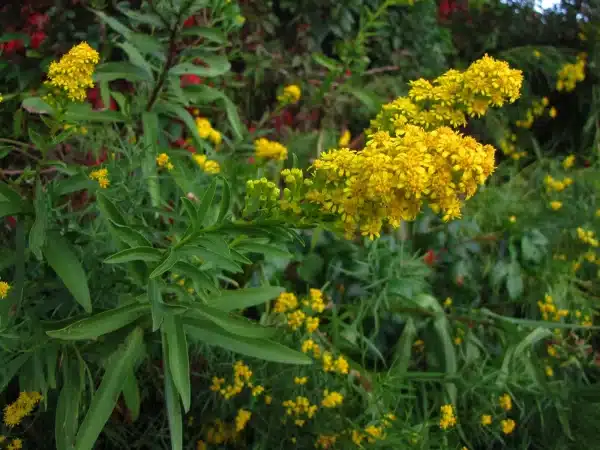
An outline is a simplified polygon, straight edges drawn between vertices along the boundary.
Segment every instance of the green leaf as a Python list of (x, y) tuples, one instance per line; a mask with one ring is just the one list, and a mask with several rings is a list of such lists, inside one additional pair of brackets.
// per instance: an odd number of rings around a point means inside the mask
[(79, 422), (79, 417), (81, 398), (83, 383), (76, 363), (70, 359), (68, 355), (63, 354), (62, 360), (63, 372), (63, 381), (56, 405), (55, 420), (55, 432), (56, 446), (57, 450), (71, 450), (74, 448), (76, 432)]
[(125, 404), (129, 411), (132, 421), (135, 422), (138, 418), (140, 413), (140, 409), (141, 401), (139, 388), (133, 367), (125, 377), (125, 381), (122, 393), (124, 398)]
[(4, 202), (13, 203), (19, 205), (23, 200), (19, 193), (10, 188), (6, 183), (0, 182), (0, 202)]
[(519, 342), (516, 346), (514, 352), (514, 357), (528, 356), (531, 351), (531, 347), (532, 347), (539, 342), (548, 338), (552, 336), (553, 334), (549, 329), (540, 327), (535, 329), (522, 339)]
[(186, 197), (181, 197), (182, 204), (190, 220), (192, 228), (197, 232), (200, 228), (197, 219), (198, 219), (197, 215), (197, 211), (195, 205)]
[(155, 279), (149, 279), (148, 282), (147, 291), (148, 299), (150, 304), (152, 319), (152, 331), (155, 332), (160, 329), (162, 323), (164, 319), (164, 304), (162, 298), (159, 281)]
[(109, 62), (98, 65), (93, 75), (94, 81), (99, 82), (103, 81), (108, 82), (121, 79), (132, 82), (143, 81), (151, 82), (152, 78), (145, 69), (131, 63), (120, 61), (122, 62)]
[(264, 286), (262, 287), (248, 288), (236, 290), (221, 291), (221, 296), (212, 298), (208, 305), (222, 311), (242, 310), (252, 306), (258, 305), (274, 299), (286, 289), (276, 286)]
[(176, 65), (169, 70), (169, 75), (182, 76), (180, 75), (192, 74), (204, 77), (214, 77), (222, 75), (230, 71), (231, 65), (226, 57), (221, 55), (211, 55), (207, 54), (202, 56), (201, 58), (205, 65), (197, 65), (189, 63), (181, 63)]
[(231, 351), (264, 360), (277, 362), (287, 364), (298, 364), (309, 365), (313, 362), (308, 356), (304, 354), (267, 339), (258, 339), (236, 336), (226, 331), (209, 321), (187, 318), (183, 318), (188, 337), (205, 342), (210, 345), (216, 345)]
[(191, 392), (189, 360), (188, 346), (183, 326), (179, 317), (171, 315), (167, 315), (164, 319), (162, 329), (166, 337), (167, 349), (167, 361), (169, 368), (175, 387), (179, 393), (186, 413), (189, 411), (191, 404)]
[(197, 303), (181, 306), (186, 309), (185, 317), (203, 319), (207, 319), (230, 333), (240, 336), (254, 338), (269, 338), (274, 335), (275, 329), (262, 326), (241, 316), (236, 317), (232, 316), (221, 310)]
[(196, 257), (201, 259), (204, 262), (211, 263), (214, 267), (235, 273), (240, 273), (244, 270), (230, 258), (232, 257), (226, 257), (212, 250), (197, 246), (190, 245), (186, 245), (179, 250), (183, 255)]
[(99, 111), (93, 110), (91, 104), (87, 103), (77, 104), (72, 102), (67, 108), (64, 116), (67, 121), (72, 122), (99, 122), (104, 123), (121, 122), (125, 122), (125, 117), (121, 112), (106, 110)]
[(116, 7), (119, 11), (131, 19), (132, 21), (152, 26), (158, 29), (164, 29), (165, 25), (162, 20), (158, 15), (151, 13), (141, 13), (127, 8), (117, 4)]
[(55, 272), (62, 281), (78, 303), (89, 313), (92, 311), (92, 306), (86, 274), (79, 260), (67, 241), (58, 233), (54, 232), (48, 234), (43, 252), (45, 258), (48, 264)]
[(192, 116), (185, 108), (176, 106), (163, 102), (157, 102), (157, 106), (161, 106), (163, 110), (180, 119), (186, 126), (188, 130), (193, 137), (197, 145), (207, 150), (211, 149), (210, 147), (204, 139), (202, 139), (198, 133), (197, 127), (194, 119)]
[(533, 320), (502, 316), (482, 307), (481, 312), (485, 315), (504, 322), (516, 325), (535, 328), (558, 329), (570, 329), (587, 330), (585, 329), (593, 330), (600, 329), (600, 326), (586, 326), (575, 323), (568, 323), (545, 321)]
[(521, 272), (521, 267), (517, 261), (513, 261), (508, 268), (506, 283), (507, 290), (510, 298), (514, 300), (520, 297), (523, 291), (523, 280)]
[(337, 61), (322, 54), (317, 53), (313, 53), (312, 56), (315, 61), (318, 64), (332, 71), (338, 71), (342, 70), (342, 65)]
[(31, 357), (31, 353), (25, 353), (19, 355), (7, 362), (3, 360), (0, 366), (0, 393), (3, 393), (6, 388), (10, 382), (23, 366)]
[[(183, 426), (182, 419), (181, 404), (175, 390), (175, 386), (170, 369), (169, 364), (164, 364), (163, 368), (164, 372), (165, 388), (165, 397), (171, 442), (171, 450), (183, 450)], [(168, 361), (168, 348), (167, 339), (164, 331), (162, 334), (162, 339), (163, 361)]]
[(217, 28), (199, 27), (187, 27), (189, 28), (184, 28), (181, 34), (182, 36), (201, 37), (206, 39), (206, 40), (220, 44), (227, 44), (228, 40), (226, 34)]
[(97, 192), (96, 196), (97, 202), (99, 206), (102, 213), (111, 221), (120, 225), (127, 225), (124, 213), (115, 205), (111, 199), (101, 192)]
[(117, 44), (127, 55), (131, 63), (137, 67), (141, 69), (147, 74), (149, 81), (153, 82), (154, 78), (152, 68), (144, 56), (140, 53), (138, 49), (129, 43), (127, 42)]
[(21, 203), (25, 203), (20, 201), (20, 204), (6, 202), (1, 202), (0, 200), (0, 217), (2, 217), (14, 215), (24, 212), (24, 209), (22, 204)]
[(42, 258), (42, 248), (44, 245), (46, 239), (47, 217), (47, 211), (48, 209), (46, 193), (44, 191), (41, 180), (39, 178), (36, 182), (34, 204), (35, 216), (35, 220), (30, 231), (29, 238), (29, 248), (40, 261)]
[(164, 55), (166, 49), (164, 45), (155, 37), (151, 35), (144, 33), (133, 33), (129, 40), (141, 53), (146, 54), (150, 54), (162, 60), (166, 60)]
[(95, 392), (86, 415), (77, 433), (75, 450), (92, 450), (98, 438), (110, 416), (125, 385), (127, 376), (132, 371), (135, 364), (135, 356), (139, 354), (143, 345), (143, 330), (138, 327), (133, 330), (126, 339), (124, 344), (116, 351), (110, 369), (106, 371), (98, 390)]
[(208, 211), (213, 202), (216, 190), (216, 179), (213, 179), (212, 183), (208, 187), (201, 199), (197, 211), (197, 221), (200, 227), (204, 224), (206, 217)]
[(394, 376), (399, 378), (397, 382), (400, 383), (407, 372), (411, 359), (413, 344), (414, 343), (417, 331), (413, 319), (409, 317), (406, 321), (402, 334), (395, 346), (394, 353), (394, 359), (390, 371), (393, 372)]
[(224, 220), (226, 216), (229, 211), (231, 200), (231, 190), (228, 181), (224, 178), (222, 178), (223, 182), (223, 187), (221, 195), (222, 196), (221, 201), (219, 213), (217, 220), (217, 223), (220, 224)]
[(130, 324), (143, 315), (149, 313), (149, 308), (148, 304), (133, 303), (102, 312), (86, 318), (78, 320), (61, 329), (48, 331), (45, 333), (49, 336), (56, 339), (69, 340), (81, 340), (96, 339), (100, 336), (107, 334), (120, 329)]
[(269, 244), (265, 244), (253, 242), (242, 242), (234, 248), (242, 253), (255, 253), (262, 254), (270, 258), (291, 258), (292, 256), (286, 249), (282, 248)]
[(115, 31), (120, 34), (128, 40), (133, 32), (131, 30), (116, 19), (107, 15), (101, 11), (93, 10), (91, 11), (96, 14), (99, 18), (111, 28)]
[(24, 33), (16, 32), (10, 32), (8, 33), (3, 33), (0, 37), (0, 43), (8, 42), (12, 40), (19, 40), (23, 41), (24, 45), (30, 45), (30, 42), (31, 38), (28, 34)]
[(22, 105), (23, 109), (24, 109), (30, 113), (37, 114), (43, 114), (54, 115), (55, 113), (54, 109), (47, 103), (39, 97), (29, 97), (23, 100)]
[(194, 102), (209, 103), (218, 100), (222, 102), (229, 122), (237, 140), (243, 139), (243, 134), (245, 129), (242, 124), (236, 105), (227, 96), (224, 92), (206, 85), (194, 85), (183, 88), (183, 90)]
[(157, 113), (150, 111), (146, 111), (142, 113), (143, 137), (144, 146), (146, 151), (142, 163), (142, 173), (147, 182), (149, 192), (152, 206), (158, 207), (161, 203), (160, 187), (157, 176), (157, 169), (155, 159), (158, 152), (159, 128), (159, 122)]
[(164, 254), (158, 249), (150, 247), (133, 247), (135, 248), (126, 249), (118, 252), (110, 256), (104, 260), (104, 263), (111, 264), (116, 264), (134, 261), (159, 262)]
[(131, 247), (151, 247), (151, 242), (144, 236), (139, 232), (130, 227), (118, 223), (110, 219), (108, 219), (113, 228), (114, 233), (119, 237), (119, 239)]
[(366, 107), (370, 114), (376, 114), (380, 109), (383, 102), (373, 92), (354, 86), (347, 85), (342, 89), (355, 97)]
[(174, 249), (170, 248), (157, 267), (151, 272), (150, 279), (158, 277), (168, 271), (178, 262), (179, 256)]
[(95, 182), (88, 177), (82, 174), (77, 174), (64, 179), (59, 180), (54, 183), (52, 194), (56, 196), (61, 196), (80, 191), (89, 189), (93, 186)]

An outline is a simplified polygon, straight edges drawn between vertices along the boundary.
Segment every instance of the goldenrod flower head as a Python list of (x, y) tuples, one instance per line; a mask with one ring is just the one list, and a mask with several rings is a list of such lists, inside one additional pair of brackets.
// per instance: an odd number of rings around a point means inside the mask
[(198, 440), (196, 444), (196, 450), (207, 450), (207, 448), (206, 443), (202, 440)]
[(347, 361), (343, 356), (339, 356), (333, 363), (333, 367), (336, 372), (342, 374), (348, 374), (349, 370), (349, 365)]
[(558, 201), (551, 201), (549, 205), (552, 210), (556, 211), (562, 208), (562, 202)]
[(326, 449), (332, 449), (334, 446), (337, 440), (337, 436), (335, 435), (319, 435), (315, 443), (315, 447), (317, 448)]
[(297, 85), (288, 85), (283, 89), (283, 93), (277, 97), (278, 101), (284, 104), (292, 103), (292, 104), (296, 103), (300, 100), (301, 96), (301, 88)]
[(322, 400), (321, 405), (326, 408), (334, 408), (342, 404), (343, 400), (343, 396), (338, 392), (333, 391), (332, 393), (325, 389)]
[(0, 299), (4, 299), (8, 296), (9, 290), (10, 292), (11, 287), (8, 283), (4, 281), (0, 281)]
[(305, 320), (306, 319), (306, 315), (303, 311), (299, 310), (296, 310), (292, 312), (287, 314), (287, 322), (289, 327), (293, 330), (297, 330), (301, 327)]
[(453, 302), (451, 297), (447, 297), (444, 302), (443, 305), (444, 307), (448, 308), (452, 306)]
[(294, 293), (282, 292), (278, 297), (275, 303), (274, 311), (278, 313), (284, 313), (297, 308), (298, 306), (298, 302), (297, 298)]
[(243, 431), (251, 417), (251, 412), (248, 411), (244, 409), (239, 409), (235, 419), (236, 429), (237, 432)]
[(567, 63), (562, 66), (558, 73), (558, 79), (556, 85), (557, 91), (563, 91), (570, 92), (574, 90), (577, 83), (583, 81), (585, 78), (586, 58), (584, 54), (578, 56), (576, 63)]
[(100, 187), (100, 188), (104, 189), (108, 187), (110, 183), (110, 181), (108, 178), (108, 169), (104, 168), (93, 171), (93, 172), (90, 173), (89, 178), (97, 181)]
[(349, 144), (351, 140), (351, 134), (349, 130), (345, 129), (339, 139), (338, 143), (339, 147), (347, 147)]
[(518, 220), (517, 219), (516, 216), (513, 215), (509, 217), (509, 222), (514, 223)]
[(218, 162), (213, 160), (207, 160), (204, 166), (204, 171), (208, 174), (216, 174), (220, 173), (220, 166)]
[(509, 394), (507, 393), (506, 393), (499, 397), (499, 403), (500, 407), (506, 411), (510, 411), (512, 408), (512, 400)]
[(512, 419), (503, 419), (505, 420), (501, 420), (501, 424), (502, 432), (507, 435), (511, 434), (514, 430), (516, 426), (516, 422)]
[(533, 52), (533, 56), (537, 59), (539, 59), (541, 56), (541, 52), (537, 50), (534, 50)]
[(87, 89), (94, 86), (92, 75), (96, 66), (99, 61), (99, 56), (98, 52), (89, 46), (86, 42), (82, 42), (74, 47), (57, 62), (53, 61), (50, 65), (48, 72), (48, 79), (45, 83), (64, 92), (69, 99), (75, 102), (82, 102), (86, 99)]
[(255, 397), (259, 396), (260, 395), (264, 392), (265, 388), (261, 385), (257, 385), (252, 388), (252, 396)]
[(213, 130), (211, 125), (208, 119), (199, 117), (195, 119), (196, 126), (199, 136), (203, 139), (208, 139), (211, 134)]
[(295, 377), (294, 379), (294, 383), (298, 385), (304, 385), (307, 383), (308, 379), (308, 377), (304, 376), (306, 377)]
[(382, 427), (380, 426), (370, 425), (366, 427), (365, 428), (365, 432), (367, 436), (366, 436), (369, 443), (373, 443), (377, 441), (377, 440), (381, 440), (384, 439), (384, 431)]
[(13, 439), (11, 443), (6, 447), (6, 450), (18, 450), (22, 449), (22, 440), (17, 438), (15, 439)]
[(441, 429), (446, 430), (455, 426), (457, 421), (452, 404), (441, 405), (440, 412), (441, 416), (440, 418), (439, 425)]
[(24, 418), (30, 414), (42, 398), (41, 394), (37, 392), (21, 392), (16, 401), (8, 405), (4, 409), (4, 423), (7, 427), (11, 428), (19, 424)]
[(217, 145), (221, 144), (222, 140), (222, 136), (220, 132), (214, 129), (211, 129), (209, 133), (208, 139), (215, 145)]
[(265, 403), (265, 404), (270, 405), (272, 402), (272, 396), (268, 395), (266, 395), (264, 399)]
[(307, 333), (311, 333), (317, 330), (319, 326), (320, 321), (318, 317), (307, 317), (305, 323), (305, 325)]
[(319, 313), (323, 312), (325, 308), (325, 304), (323, 294), (321, 290), (317, 289), (311, 288), (309, 292), (310, 299), (309, 304), (310, 307), (314, 312)]
[(564, 169), (569, 169), (574, 165), (575, 161), (575, 155), (569, 155), (563, 160), (562, 165)]
[(556, 118), (558, 114), (556, 107), (551, 107), (549, 110), (549, 116), (552, 118)]
[(292, 416), (296, 416), (296, 418), (305, 417), (310, 419), (314, 416), (318, 409), (317, 405), (311, 405), (309, 399), (305, 397), (301, 396), (297, 396), (295, 400), (287, 400), (282, 403), (282, 405), (286, 410), (286, 415)]
[(552, 367), (550, 366), (546, 366), (545, 368), (545, 372), (548, 377), (552, 377), (554, 376), (554, 372)]
[(491, 424), (492, 422), (492, 416), (488, 414), (483, 414), (481, 417), (481, 425), (483, 426), (487, 426)]
[(173, 164), (170, 161), (170, 160), (169, 156), (165, 153), (160, 153), (156, 158), (156, 162), (159, 167), (164, 168), (165, 168), (170, 171), (174, 168)]
[(274, 141), (271, 141), (265, 138), (260, 138), (254, 141), (255, 147), (255, 153), (258, 158), (269, 159), (274, 160), (278, 160), (282, 161), (287, 159), (288, 151), (286, 147), (279, 143)]

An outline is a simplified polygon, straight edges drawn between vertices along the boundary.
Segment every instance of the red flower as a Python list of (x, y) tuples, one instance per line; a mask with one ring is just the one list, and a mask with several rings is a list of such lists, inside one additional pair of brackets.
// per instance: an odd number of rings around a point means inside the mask
[(31, 34), (30, 46), (34, 49), (38, 49), (47, 37), (46, 33), (42, 31), (36, 31)]
[(435, 253), (432, 249), (431, 249), (427, 251), (423, 258), (424, 261), (427, 265), (432, 266), (437, 261), (437, 257)]
[(49, 19), (48, 15), (39, 13), (37, 12), (33, 12), (35, 13), (30, 14), (27, 20), (28, 24), (33, 26), (39, 30), (41, 30)]
[(248, 163), (250, 164), (254, 164), (255, 162), (255, 158), (252, 156), (251, 155), (248, 159)]
[(180, 81), (181, 87), (184, 87), (190, 85), (196, 85), (203, 84), (204, 80), (199, 76), (194, 74), (188, 74), (180, 76)]
[(15, 39), (14, 40), (8, 41), (0, 45), (4, 53), (10, 54), (11, 53), (16, 52), (24, 48), (24, 45), (21, 39)]
[(17, 224), (16, 218), (13, 216), (7, 216), (5, 220), (6, 224), (11, 228), (15, 228)]
[(194, 16), (190, 16), (184, 21), (183, 26), (187, 28), (195, 25), (195, 18)]

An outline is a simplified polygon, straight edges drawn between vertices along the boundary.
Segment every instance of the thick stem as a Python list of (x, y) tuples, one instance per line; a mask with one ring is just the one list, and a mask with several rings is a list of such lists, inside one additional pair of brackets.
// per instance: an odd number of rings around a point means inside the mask
[(176, 43), (177, 33), (179, 29), (179, 18), (170, 33), (169, 44), (167, 60), (152, 92), (150, 98), (146, 107), (146, 111), (151, 111), (152, 108), (157, 100), (168, 75), (169, 70), (174, 64), (177, 56), (176, 47)]

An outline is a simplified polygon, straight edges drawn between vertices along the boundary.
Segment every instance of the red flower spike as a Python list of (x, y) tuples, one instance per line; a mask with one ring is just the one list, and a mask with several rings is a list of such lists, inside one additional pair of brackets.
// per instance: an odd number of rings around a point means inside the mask
[(190, 27), (195, 25), (195, 18), (194, 16), (190, 16), (184, 21), (183, 26), (185, 28)]
[(31, 34), (30, 45), (32, 49), (38, 49), (45, 40), (47, 36), (43, 31), (35, 31), (35, 32)]
[(432, 249), (431, 249), (426, 252), (426, 253), (423, 258), (424, 262), (429, 266), (433, 266), (437, 260), (437, 257), (435, 253)]

